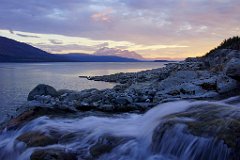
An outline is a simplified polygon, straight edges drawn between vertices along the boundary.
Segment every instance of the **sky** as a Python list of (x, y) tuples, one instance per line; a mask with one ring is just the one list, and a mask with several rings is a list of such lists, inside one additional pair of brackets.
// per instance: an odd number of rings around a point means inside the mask
[(204, 54), (221, 43), (223, 40), (232, 36), (240, 35), (240, 0), (0, 0), (0, 35), (30, 44), (52, 53), (93, 53), (100, 48), (105, 47), (134, 51), (146, 58), (165, 59), (182, 59), (188, 57), (200, 56)]

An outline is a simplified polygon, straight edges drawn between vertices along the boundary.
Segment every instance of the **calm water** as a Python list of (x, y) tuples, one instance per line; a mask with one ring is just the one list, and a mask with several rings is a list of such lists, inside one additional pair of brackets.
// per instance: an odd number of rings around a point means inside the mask
[(100, 89), (109, 88), (113, 87), (115, 85), (110, 83), (89, 81), (85, 79), (81, 79), (77, 76), (82, 75), (89, 76), (110, 74), (120, 72), (133, 72), (150, 69), (163, 67), (164, 63), (157, 62), (153, 63), (149, 62), (145, 62), (143, 63), (0, 63), (0, 76), (1, 74), (0, 83), (0, 123), (3, 117), (14, 112), (16, 107), (20, 105), (26, 101), (28, 93), (38, 84), (42, 83), (50, 85), (58, 89), (83, 90), (83, 89), (96, 88)]

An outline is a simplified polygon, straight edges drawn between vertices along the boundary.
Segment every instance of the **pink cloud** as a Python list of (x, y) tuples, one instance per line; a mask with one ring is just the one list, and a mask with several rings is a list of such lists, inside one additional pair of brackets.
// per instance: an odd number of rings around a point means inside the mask
[(101, 12), (94, 13), (91, 17), (93, 21), (94, 20), (96, 22), (110, 22), (112, 18), (111, 15), (113, 12), (114, 11), (110, 8), (106, 9)]

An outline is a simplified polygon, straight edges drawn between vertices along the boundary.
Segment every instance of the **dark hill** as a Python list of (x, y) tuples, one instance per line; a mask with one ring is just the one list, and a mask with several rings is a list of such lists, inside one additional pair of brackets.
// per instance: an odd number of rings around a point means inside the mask
[(10, 39), (4, 37), (0, 37), (0, 62), (37, 62), (56, 61), (64, 61), (65, 59), (64, 57), (60, 56), (53, 55), (49, 53), (37, 48), (25, 43), (20, 42)]
[(198, 62), (202, 62), (209, 68), (213, 71), (217, 72), (222, 71), (224, 71), (224, 69), (226, 65), (234, 62), (235, 64), (240, 58), (240, 37), (238, 36), (224, 40), (218, 47), (217, 47), (209, 52), (205, 55), (201, 57), (192, 58), (188, 58), (184, 61), (191, 62), (193, 61)]
[(205, 57), (212, 56), (212, 54), (218, 50), (225, 49), (233, 50), (237, 50), (240, 51), (240, 37), (238, 36), (234, 36), (236, 37), (232, 37), (228, 39), (226, 39), (217, 47), (213, 49), (204, 56)]

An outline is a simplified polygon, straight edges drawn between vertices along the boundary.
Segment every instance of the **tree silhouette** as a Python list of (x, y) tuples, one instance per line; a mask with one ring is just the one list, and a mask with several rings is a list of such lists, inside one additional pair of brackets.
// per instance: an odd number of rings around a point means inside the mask
[(240, 52), (240, 38), (239, 36), (235, 36), (228, 39), (225, 39), (220, 45), (209, 52), (204, 56), (211, 56), (211, 54), (217, 50), (222, 49), (226, 49), (239, 50)]

